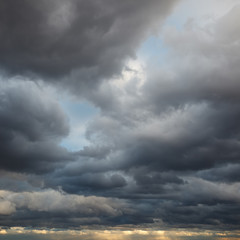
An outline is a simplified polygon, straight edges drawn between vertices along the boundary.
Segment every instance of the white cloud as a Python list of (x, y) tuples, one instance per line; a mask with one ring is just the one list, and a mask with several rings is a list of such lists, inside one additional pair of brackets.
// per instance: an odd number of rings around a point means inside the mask
[(1, 189), (0, 194), (1, 203), (0, 214), (11, 214), (21, 208), (26, 209), (33, 211), (55, 212), (78, 213), (85, 215), (95, 216), (102, 215), (113, 216), (117, 216), (122, 214), (122, 210), (127, 206), (123, 201), (110, 198), (99, 197), (93, 196), (87, 196), (68, 194), (54, 190), (47, 190), (40, 192), (20, 192), (20, 193), (3, 190)]

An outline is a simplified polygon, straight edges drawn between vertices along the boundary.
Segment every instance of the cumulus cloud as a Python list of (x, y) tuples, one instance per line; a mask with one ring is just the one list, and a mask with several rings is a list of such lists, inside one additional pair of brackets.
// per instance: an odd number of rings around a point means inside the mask
[[(123, 200), (93, 196), (73, 195), (54, 190), (49, 189), (44, 191), (32, 192), (13, 192), (5, 190), (0, 191), (1, 206), (0, 211), (1, 218), (0, 216), (1, 225), (9, 225), (9, 217), (15, 218), (16, 223), (11, 223), (12, 226), (17, 225), (22, 220), (22, 224), (27, 224), (32, 219), (50, 216), (52, 220), (61, 217), (63, 220), (59, 219), (52, 225), (59, 226), (64, 226), (64, 221), (66, 221), (74, 226), (78, 224), (87, 224), (106, 223), (108, 219), (113, 219), (123, 215), (125, 213), (131, 212), (127, 203)], [(41, 223), (37, 220), (35, 221), (48, 228), (48, 221)], [(3, 221), (5, 216), (5, 222)], [(35, 225), (34, 221), (32, 224)]]
[[(5, 205), (11, 209), (9, 211), (5, 210), (10, 214), (19, 209), (28, 209), (32, 211), (45, 212), (67, 212), (78, 213), (85, 216), (92, 215), (96, 216), (101, 215), (107, 215), (114, 216), (121, 215), (121, 211), (120, 207), (124, 207), (124, 203), (119, 200), (109, 199), (101, 197), (91, 196), (86, 197), (78, 195), (68, 195), (58, 191), (52, 190), (47, 190), (40, 192), (21, 192), (19, 193), (1, 190), (0, 194), (2, 199), (4, 200)], [(15, 209), (10, 208), (15, 205)]]

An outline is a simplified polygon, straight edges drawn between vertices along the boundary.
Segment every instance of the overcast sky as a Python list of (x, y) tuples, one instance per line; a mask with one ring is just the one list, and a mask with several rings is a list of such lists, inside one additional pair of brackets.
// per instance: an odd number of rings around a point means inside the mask
[(94, 240), (111, 239), (115, 240), (150, 239), (166, 240), (177, 239), (240, 239), (240, 118), (240, 0), (79, 0), (0, 0), (0, 238), (4, 240), (50, 239), (55, 240), (89, 239)]

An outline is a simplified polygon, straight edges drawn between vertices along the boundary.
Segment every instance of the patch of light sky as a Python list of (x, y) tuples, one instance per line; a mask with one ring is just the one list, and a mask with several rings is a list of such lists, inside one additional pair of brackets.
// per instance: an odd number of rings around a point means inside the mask
[(192, 21), (196, 22), (199, 26), (203, 26), (206, 24), (211, 22), (227, 13), (231, 8), (237, 4), (240, 4), (240, 0), (200, 0), (202, 1), (194, 0), (183, 0), (177, 5), (170, 16), (166, 19), (164, 23), (159, 30), (159, 33), (154, 35), (150, 37), (143, 43), (138, 52), (137, 56), (141, 59), (146, 62), (150, 62), (155, 65), (157, 64), (162, 66), (166, 64), (165, 60), (168, 54), (168, 47), (164, 43), (162, 39), (162, 34), (166, 28), (174, 28), (181, 31), (188, 22)]
[(70, 132), (67, 138), (64, 138), (61, 143), (61, 147), (62, 146), (66, 148), (70, 151), (76, 151), (80, 150), (85, 146), (90, 145), (85, 137), (85, 133), (88, 123), (92, 118), (98, 114), (99, 110), (89, 103), (85, 101), (81, 101), (76, 99), (68, 98), (66, 97), (65, 99), (60, 101), (60, 104), (65, 112), (69, 119), (70, 128)]

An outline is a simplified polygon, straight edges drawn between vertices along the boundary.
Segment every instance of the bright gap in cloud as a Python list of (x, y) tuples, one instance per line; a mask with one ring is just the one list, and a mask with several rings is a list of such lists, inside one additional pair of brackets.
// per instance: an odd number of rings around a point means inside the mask
[[(188, 24), (195, 23), (199, 26), (203, 26), (214, 21), (224, 15), (232, 9), (236, 4), (240, 4), (240, 0), (225, 0), (221, 1), (215, 0), (202, 0), (200, 5), (198, 1), (186, 0), (179, 2), (172, 13), (165, 21), (161, 29), (164, 30), (167, 28), (173, 28), (180, 31)], [(137, 53), (138, 58), (144, 60), (142, 61), (151, 62), (152, 65), (159, 66), (167, 65), (167, 57), (169, 52), (168, 46), (164, 43), (163, 36), (164, 32), (159, 29), (159, 33), (151, 36), (145, 40), (142, 44)]]
[(69, 119), (70, 128), (70, 132), (68, 136), (61, 141), (60, 145), (66, 148), (70, 151), (77, 151), (83, 149), (83, 147), (89, 145), (88, 141), (85, 136), (85, 132), (88, 124), (99, 112), (99, 110), (97, 109), (92, 105), (88, 103), (88, 102), (70, 99), (65, 99), (61, 101), (60, 100), (60, 104), (67, 115)]

